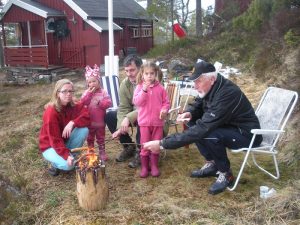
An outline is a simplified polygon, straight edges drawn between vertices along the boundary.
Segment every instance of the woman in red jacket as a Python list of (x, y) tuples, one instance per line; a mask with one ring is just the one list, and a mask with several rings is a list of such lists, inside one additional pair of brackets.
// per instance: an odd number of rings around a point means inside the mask
[(73, 162), (74, 158), (69, 149), (80, 147), (83, 145), (88, 133), (88, 127), (90, 123), (88, 110), (83, 104), (74, 102), (73, 93), (74, 95), (74, 87), (72, 82), (67, 79), (61, 79), (56, 83), (50, 102), (46, 104), (43, 116), (43, 123), (40, 131), (39, 140), (39, 148), (44, 158), (51, 163), (52, 167), (49, 169), (49, 173), (54, 176), (58, 175), (60, 170), (64, 170), (68, 171), (74, 168)]

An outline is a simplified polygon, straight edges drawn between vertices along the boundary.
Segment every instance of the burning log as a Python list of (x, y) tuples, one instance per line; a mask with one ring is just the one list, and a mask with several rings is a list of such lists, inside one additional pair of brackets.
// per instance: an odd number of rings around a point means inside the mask
[(83, 209), (88, 210), (97, 210), (105, 208), (107, 203), (109, 194), (108, 185), (106, 179), (105, 170), (105, 166), (99, 158), (99, 156), (95, 153), (94, 149), (90, 148), (85, 151), (81, 155), (75, 162), (76, 170), (77, 191), (77, 195), (79, 204)]

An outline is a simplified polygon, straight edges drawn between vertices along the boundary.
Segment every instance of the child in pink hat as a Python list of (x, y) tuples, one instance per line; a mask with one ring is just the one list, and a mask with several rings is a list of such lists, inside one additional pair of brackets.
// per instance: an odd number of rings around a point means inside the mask
[(99, 68), (95, 63), (94, 68), (86, 65), (85, 72), (85, 76), (87, 84), (87, 89), (81, 97), (81, 102), (88, 107), (90, 115), (91, 124), (89, 127), (89, 133), (87, 139), (88, 147), (93, 148), (94, 146), (95, 137), (96, 137), (96, 141), (99, 147), (99, 155), (101, 160), (106, 161), (108, 160), (105, 150), (105, 126), (104, 117), (106, 113), (106, 109), (110, 107), (112, 104), (111, 100), (109, 96), (105, 90), (101, 88), (100, 81), (100, 73)]

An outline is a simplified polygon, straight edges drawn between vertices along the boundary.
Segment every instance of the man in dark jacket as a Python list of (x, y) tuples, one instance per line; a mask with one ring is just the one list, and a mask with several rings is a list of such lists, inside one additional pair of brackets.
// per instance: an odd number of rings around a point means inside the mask
[[(152, 141), (144, 144), (144, 147), (152, 151), (159, 151), (159, 149), (175, 149), (184, 146), (188, 144), (195, 143), (200, 152), (204, 156), (206, 163), (202, 168), (192, 171), (191, 176), (199, 178), (214, 176), (218, 176), (218, 179), (212, 185), (209, 190), (209, 194), (216, 194), (225, 190), (228, 186), (232, 185), (234, 179), (230, 167), (230, 162), (227, 156), (226, 147), (234, 149), (248, 146), (252, 138), (251, 129), (259, 129), (260, 127), (258, 119), (251, 104), (239, 87), (229, 80), (216, 73), (215, 68), (213, 65), (204, 61), (201, 61), (195, 64), (194, 71), (189, 79), (194, 81), (195, 87), (199, 94), (192, 106), (182, 114), (178, 116), (177, 121), (188, 121), (189, 128), (182, 133), (173, 134), (166, 137), (160, 141)], [(257, 146), (261, 143), (262, 137), (258, 136), (255, 141), (254, 145)]]

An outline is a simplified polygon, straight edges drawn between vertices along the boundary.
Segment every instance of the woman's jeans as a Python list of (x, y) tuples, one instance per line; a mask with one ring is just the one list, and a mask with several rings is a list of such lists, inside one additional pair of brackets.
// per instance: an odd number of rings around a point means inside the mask
[[(46, 149), (42, 154), (44, 158), (52, 164), (52, 166), (61, 170), (65, 170), (68, 171), (74, 169), (74, 165), (70, 166), (67, 164), (67, 160), (66, 160), (56, 153), (55, 149), (51, 147), (51, 148)], [(74, 128), (69, 138), (65, 143), (67, 148), (70, 149), (81, 147), (83, 146), (84, 142), (85, 141), (88, 134), (88, 128)], [(74, 154), (70, 152), (70, 155), (74, 156)]]

